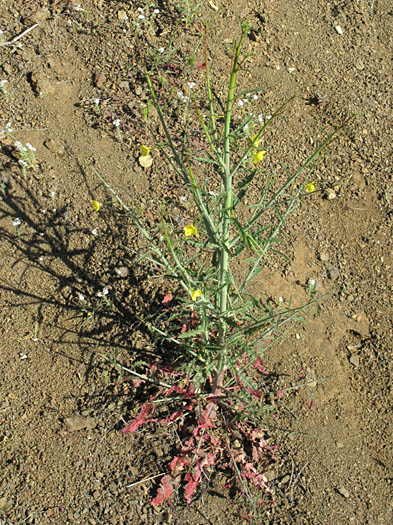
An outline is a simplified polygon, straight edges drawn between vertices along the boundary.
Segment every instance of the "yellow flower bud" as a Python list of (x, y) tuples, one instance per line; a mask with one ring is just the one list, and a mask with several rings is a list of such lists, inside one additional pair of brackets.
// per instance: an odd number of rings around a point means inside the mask
[(251, 141), (254, 147), (257, 148), (259, 145), (261, 138), (256, 138), (258, 137), (258, 133), (254, 134), (251, 138)]
[(148, 156), (150, 152), (150, 148), (144, 145), (142, 145), (141, 147), (140, 145), (141, 156)]

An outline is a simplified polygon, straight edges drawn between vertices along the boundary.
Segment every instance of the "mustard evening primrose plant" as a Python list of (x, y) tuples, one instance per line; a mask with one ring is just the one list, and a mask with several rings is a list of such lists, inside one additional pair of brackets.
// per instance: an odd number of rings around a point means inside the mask
[[(163, 203), (160, 235), (148, 229), (137, 211), (129, 207), (97, 172), (99, 178), (134, 222), (149, 247), (140, 261), (148, 261), (168, 283), (168, 291), (162, 299), (162, 307), (156, 316), (140, 319), (161, 348), (167, 345), (174, 360), (169, 364), (154, 364), (155, 381), (159, 387), (124, 432), (134, 432), (142, 425), (154, 420), (151, 415), (159, 409), (160, 403), (175, 404), (173, 415), (162, 421), (176, 423), (184, 436), (184, 416), (188, 414), (194, 418), (189, 439), (184, 441), (170, 465), (168, 474), (163, 477), (153, 505), (159, 505), (170, 499), (171, 493), (183, 483), (186, 501), (190, 502), (206, 469), (218, 464), (232, 470), (235, 481), (247, 494), (244, 483), (268, 492), (264, 471), (275, 450), (266, 435), (265, 417), (270, 408), (263, 390), (263, 352), (276, 341), (282, 339), (293, 324), (304, 320), (306, 314), (316, 301), (312, 294), (306, 304), (298, 308), (281, 304), (276, 309), (264, 298), (254, 296), (251, 290), (257, 276), (269, 260), (269, 254), (283, 255), (277, 248), (279, 241), (278, 236), (287, 217), (304, 193), (305, 184), (321, 153), (332, 141), (338, 130), (334, 130), (300, 167), (294, 170), (280, 187), (272, 188), (271, 179), (266, 173), (265, 158), (267, 150), (260, 148), (266, 130), (287, 107), (289, 100), (270, 116), (250, 114), (239, 119), (237, 114), (252, 100), (256, 103), (258, 96), (255, 90), (245, 93), (236, 93), (236, 80), (243, 62), (242, 50), (247, 40), (249, 25), (243, 23), (240, 38), (233, 42), (229, 81), (225, 100), (220, 100), (213, 93), (205, 38), (206, 100), (209, 108), (207, 117), (195, 106), (195, 110), (206, 144), (204, 156), (184, 146), (187, 142), (187, 127), (182, 140), (172, 137), (162, 108), (157, 100), (155, 80), (145, 67), (147, 83), (166, 138), (165, 143), (155, 145), (183, 183), (192, 203), (192, 222), (180, 229), (172, 221), (171, 216)], [(245, 199), (250, 184), (256, 178), (266, 181), (258, 200), (250, 204)], [(236, 449), (232, 445), (235, 435), (241, 435), (244, 440)], [(149, 156), (150, 150), (146, 145), (141, 147), (142, 156)], [(240, 261), (246, 270), (235, 272)], [(140, 372), (127, 369), (128, 373), (141, 377)], [(214, 179), (215, 190), (208, 189)], [(153, 380), (144, 375), (145, 383)]]

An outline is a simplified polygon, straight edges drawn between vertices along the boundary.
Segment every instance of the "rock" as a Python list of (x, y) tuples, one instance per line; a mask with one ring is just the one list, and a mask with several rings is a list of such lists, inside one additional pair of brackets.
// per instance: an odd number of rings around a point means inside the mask
[(127, 267), (125, 266), (115, 267), (115, 273), (120, 277), (124, 278), (128, 276), (129, 275), (129, 271)]
[(8, 63), (4, 63), (2, 66), (2, 67), (4, 71), (7, 75), (11, 75), (13, 72), (13, 67)]
[(352, 365), (356, 368), (359, 367), (360, 361), (359, 356), (356, 354), (354, 354), (350, 356), (349, 360)]
[(271, 470), (264, 473), (265, 480), (269, 482), (275, 480), (277, 476), (277, 472), (273, 470)]
[(329, 254), (324, 252), (321, 252), (319, 255), (319, 259), (323, 262), (327, 262), (329, 259)]
[(97, 73), (96, 71), (93, 76), (93, 85), (98, 88), (102, 88), (106, 80), (106, 76), (102, 73)]
[(49, 10), (45, 8), (41, 8), (36, 11), (35, 12), (24, 19), (24, 23), (27, 25), (31, 25), (36, 23), (40, 23), (44, 21), (50, 17), (50, 12)]
[(290, 481), (291, 477), (290, 475), (285, 475), (281, 480), (279, 484), (281, 486), (286, 484)]
[(72, 432), (80, 430), (86, 429), (90, 430), (96, 427), (97, 423), (95, 419), (91, 417), (85, 417), (79, 415), (65, 418), (64, 423), (67, 431)]
[(325, 193), (325, 195), (328, 200), (332, 200), (336, 198), (336, 194), (334, 190), (331, 188), (326, 188)]
[(340, 275), (340, 271), (334, 266), (329, 266), (327, 269), (327, 275), (329, 280), (336, 280)]
[(352, 175), (351, 181), (352, 183), (352, 190), (355, 191), (363, 191), (366, 187), (366, 182), (364, 176), (359, 172), (361, 171), (355, 171)]
[(31, 75), (31, 83), (35, 92), (40, 97), (48, 95), (53, 95), (55, 92), (55, 85), (51, 80), (40, 73), (33, 72)]
[(0, 509), (4, 510), (5, 509), (11, 504), (8, 501), (6, 496), (2, 496), (0, 499)]
[(11, 186), (13, 181), (13, 179), (11, 171), (7, 168), (5, 169), (0, 171), (0, 184), (2, 184), (5, 186)]
[(128, 16), (126, 12), (127, 11), (121, 10), (118, 13), (118, 20), (123, 21), (124, 21), (128, 20)]
[(44, 144), (47, 149), (53, 153), (62, 154), (65, 152), (64, 146), (52, 139), (49, 139), (45, 141)]
[(344, 497), (344, 498), (348, 498), (350, 497), (350, 493), (346, 488), (342, 487), (338, 488), (337, 489), (338, 493)]
[(336, 31), (339, 35), (343, 35), (343, 31), (341, 27), (342, 26), (337, 25), (334, 27)]

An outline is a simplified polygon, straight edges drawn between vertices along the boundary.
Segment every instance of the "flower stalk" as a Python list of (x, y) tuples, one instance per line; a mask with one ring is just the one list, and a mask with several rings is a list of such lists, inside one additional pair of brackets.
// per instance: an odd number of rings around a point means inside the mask
[(227, 100), (225, 116), (224, 133), (224, 160), (223, 187), (225, 198), (225, 203), (223, 209), (221, 236), (219, 279), (219, 295), (218, 300), (219, 320), (219, 340), (220, 356), (218, 369), (215, 372), (215, 377), (213, 387), (214, 396), (218, 394), (223, 385), (223, 381), (226, 369), (226, 340), (227, 324), (225, 320), (227, 308), (227, 304), (230, 281), (228, 273), (229, 269), (230, 237), (230, 218), (233, 211), (233, 192), (231, 168), (231, 127), (232, 111), (235, 94), (235, 88), (241, 50), (249, 29), (248, 24), (243, 24), (241, 37), (235, 48), (232, 64)]

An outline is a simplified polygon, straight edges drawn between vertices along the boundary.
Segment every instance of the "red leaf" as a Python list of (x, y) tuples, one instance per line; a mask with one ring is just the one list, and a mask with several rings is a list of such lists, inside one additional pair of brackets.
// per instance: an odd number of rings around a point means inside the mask
[(176, 411), (169, 416), (168, 416), (164, 419), (160, 419), (159, 422), (161, 424), (167, 424), (182, 417), (185, 411), (186, 410), (180, 409), (182, 410)]
[(132, 384), (133, 388), (138, 389), (141, 384), (145, 383), (145, 381), (141, 379), (137, 378), (132, 380)]
[(166, 475), (162, 477), (160, 485), (158, 489), (156, 497), (152, 500), (152, 505), (160, 505), (165, 502), (169, 500), (173, 491), (172, 480), (171, 476), (170, 475)]
[(200, 461), (200, 465), (199, 463), (201, 469), (207, 466), (209, 466), (215, 463), (216, 459), (216, 453), (212, 453), (210, 452)]
[(200, 417), (198, 419), (198, 425), (194, 431), (193, 434), (199, 433), (199, 430), (202, 429), (215, 428), (215, 425), (212, 420), (216, 418), (216, 411), (209, 407), (207, 409), (202, 412)]
[(162, 304), (167, 305), (165, 304), (169, 304), (172, 300), (172, 298), (171, 293), (166, 293), (162, 301)]
[(146, 418), (153, 412), (153, 405), (151, 404), (147, 404), (143, 405), (142, 409), (137, 416), (127, 427), (122, 430), (123, 434), (128, 432), (133, 433), (142, 425), (146, 422)]
[(182, 458), (178, 456), (175, 456), (171, 462), (170, 461), (169, 469), (172, 475), (173, 476), (177, 476), (184, 468), (184, 467), (189, 465), (189, 460), (185, 459), (187, 458)]
[(277, 392), (277, 398), (279, 398), (279, 399), (283, 397), (285, 394), (285, 390), (279, 390), (281, 391)]
[(263, 362), (261, 358), (257, 358), (254, 364), (254, 366), (258, 371), (264, 375), (267, 375), (267, 373), (263, 365)]
[(198, 472), (195, 476), (189, 472), (185, 477), (185, 480), (189, 482), (185, 485), (185, 497), (188, 504), (190, 504), (194, 493), (200, 478), (201, 474)]

